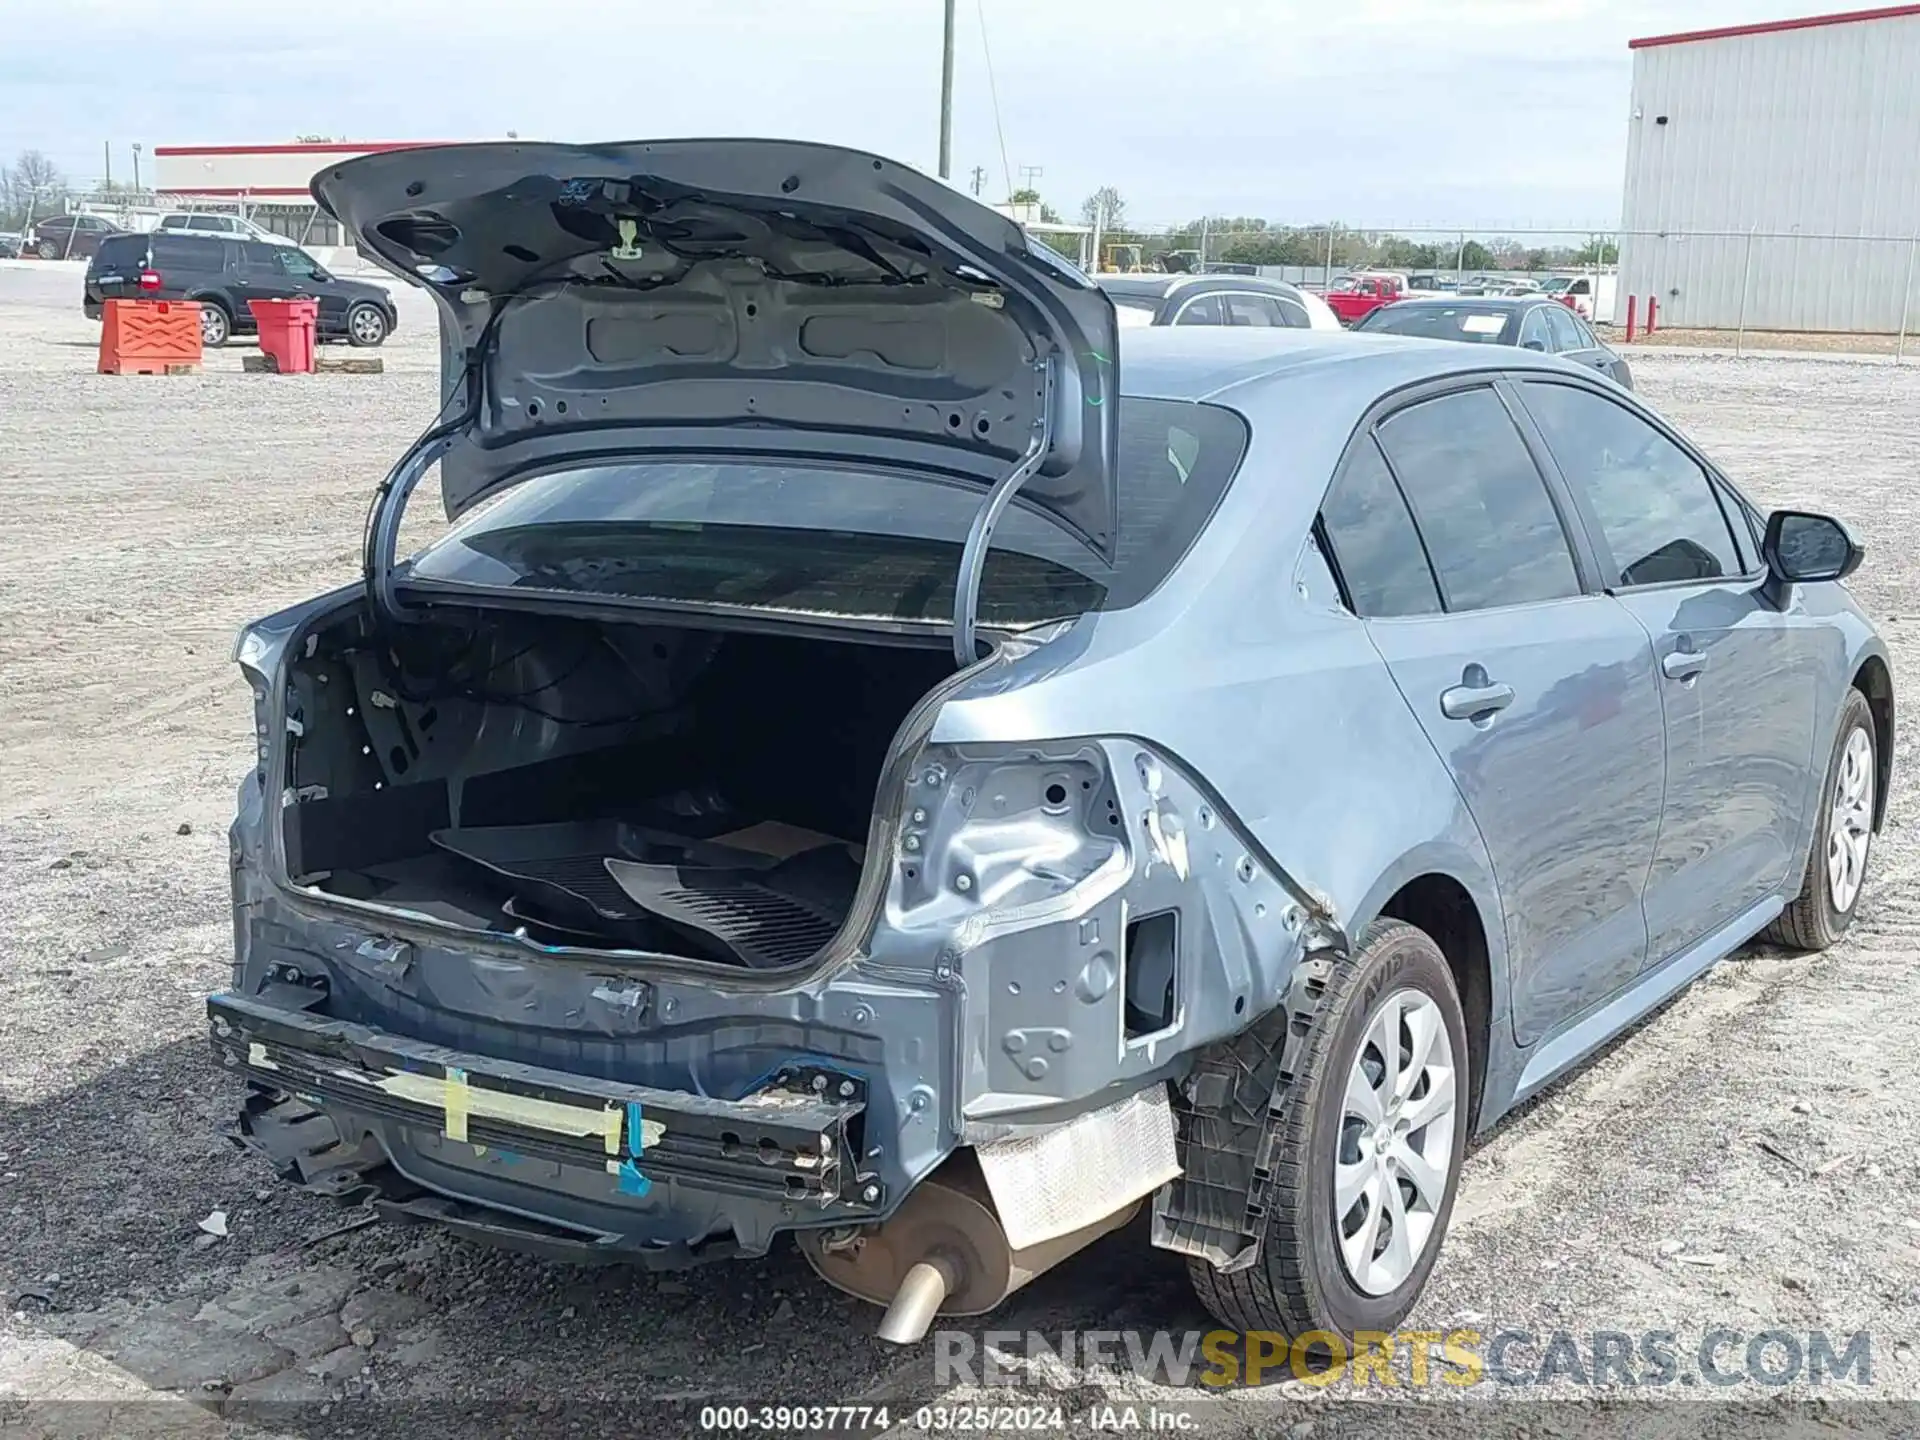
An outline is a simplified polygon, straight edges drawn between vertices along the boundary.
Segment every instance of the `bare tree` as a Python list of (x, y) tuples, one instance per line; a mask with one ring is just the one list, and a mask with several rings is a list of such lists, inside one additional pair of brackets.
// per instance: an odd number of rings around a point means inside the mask
[(1107, 233), (1125, 229), (1125, 201), (1116, 188), (1108, 184), (1099, 188), (1083, 202), (1081, 209), (1082, 223)]
[(7, 228), (20, 228), (30, 215), (59, 209), (68, 188), (68, 181), (43, 152), (30, 149), (22, 152), (11, 166), (0, 167), (0, 220), (4, 220)]

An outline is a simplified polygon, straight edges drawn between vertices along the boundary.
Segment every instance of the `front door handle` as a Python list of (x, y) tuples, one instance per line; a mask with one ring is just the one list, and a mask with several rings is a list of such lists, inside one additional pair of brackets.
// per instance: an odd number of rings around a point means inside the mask
[(1466, 683), (1448, 688), (1441, 693), (1440, 704), (1443, 715), (1450, 719), (1463, 720), (1479, 720), (1507, 707), (1514, 701), (1515, 693), (1511, 686), (1486, 680), (1484, 673), (1475, 677), (1480, 683)]
[(1662, 658), (1661, 667), (1663, 674), (1669, 678), (1684, 682), (1691, 680), (1707, 667), (1707, 654), (1692, 650), (1676, 649), (1669, 652)]

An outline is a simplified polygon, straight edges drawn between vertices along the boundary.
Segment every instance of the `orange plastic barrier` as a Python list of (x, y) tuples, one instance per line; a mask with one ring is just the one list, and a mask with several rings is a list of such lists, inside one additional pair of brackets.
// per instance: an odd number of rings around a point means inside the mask
[(108, 300), (104, 302), (103, 324), (97, 368), (101, 374), (169, 374), (198, 372), (202, 361), (202, 340), (197, 302)]
[(313, 300), (250, 300), (248, 304), (256, 322), (260, 349), (274, 361), (278, 374), (311, 373), (315, 370), (315, 355), (317, 320), (317, 302)]

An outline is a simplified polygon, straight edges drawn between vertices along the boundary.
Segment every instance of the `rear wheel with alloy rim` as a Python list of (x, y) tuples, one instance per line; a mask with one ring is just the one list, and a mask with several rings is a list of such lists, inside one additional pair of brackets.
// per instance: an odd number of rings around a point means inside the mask
[(1763, 934), (1764, 939), (1792, 948), (1816, 952), (1834, 945), (1852, 923), (1867, 873), (1875, 822), (1879, 770), (1875, 727), (1869, 703), (1859, 690), (1850, 690), (1842, 706), (1801, 893)]
[(213, 348), (224, 346), (231, 337), (232, 322), (230, 317), (222, 305), (213, 300), (201, 300), (199, 304), (200, 329), (203, 346)]
[(352, 307), (346, 317), (346, 332), (350, 344), (357, 347), (376, 347), (382, 344), (388, 333), (388, 325), (385, 315), (373, 304), (361, 303)]
[[(1205, 1261), (1189, 1261), (1200, 1301), (1222, 1322), (1239, 1330), (1279, 1332), (1297, 1338), (1315, 1330), (1349, 1336), (1360, 1330), (1390, 1331), (1410, 1311), (1435, 1263), (1451, 1211), (1469, 1124), (1469, 1055), (1461, 1004), (1448, 961), (1430, 936), (1406, 922), (1382, 918), (1366, 927), (1352, 956), (1333, 970), (1289, 1086), (1295, 1098), (1280, 1123), (1265, 1237), (1253, 1266), (1222, 1274)], [(1283, 1011), (1260, 1023), (1288, 1023)]]

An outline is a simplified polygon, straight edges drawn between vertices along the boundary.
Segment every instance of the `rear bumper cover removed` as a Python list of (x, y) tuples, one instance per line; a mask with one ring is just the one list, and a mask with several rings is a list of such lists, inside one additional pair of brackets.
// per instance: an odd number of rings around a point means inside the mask
[(453, 1051), (361, 1025), (306, 1014), (273, 1001), (224, 994), (207, 1001), (215, 1058), (252, 1086), (236, 1139), (268, 1156), (287, 1180), (343, 1200), (370, 1199), (393, 1218), (433, 1220), (478, 1237), (558, 1258), (620, 1260), (670, 1267), (732, 1254), (761, 1254), (777, 1230), (801, 1224), (855, 1223), (875, 1218), (887, 1198), (878, 1180), (858, 1169), (855, 1125), (867, 1106), (864, 1082), (855, 1075), (799, 1064), (778, 1072), (757, 1093), (732, 1101), (590, 1078)]

